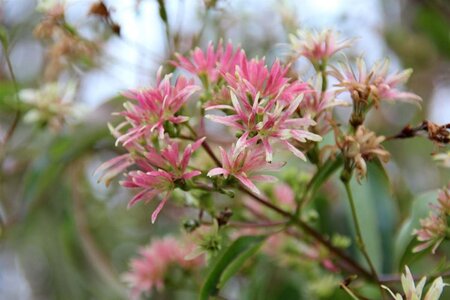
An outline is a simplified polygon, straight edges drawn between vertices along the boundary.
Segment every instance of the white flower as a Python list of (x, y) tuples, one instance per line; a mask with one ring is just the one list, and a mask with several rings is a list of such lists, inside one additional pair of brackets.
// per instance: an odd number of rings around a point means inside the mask
[[(426, 277), (422, 277), (416, 287), (414, 279), (408, 267), (409, 266), (405, 266), (405, 273), (401, 275), (401, 281), (403, 289), (405, 295), (404, 299), (400, 293), (395, 294), (387, 287), (383, 285), (381, 286), (386, 289), (395, 300), (421, 300), (423, 291), (426, 281)], [(442, 293), (444, 287), (449, 285), (443, 282), (442, 277), (437, 277), (433, 282), (431, 286), (428, 290), (423, 300), (438, 300)]]

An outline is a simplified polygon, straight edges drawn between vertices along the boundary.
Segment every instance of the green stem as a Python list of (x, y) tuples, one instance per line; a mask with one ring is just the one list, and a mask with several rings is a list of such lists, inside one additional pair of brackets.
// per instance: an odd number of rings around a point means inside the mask
[(308, 183), (302, 196), (296, 207), (295, 216), (299, 217), (302, 207), (304, 207), (308, 201), (308, 200), (312, 198), (316, 192), (320, 187), (343, 163), (343, 158), (341, 154), (334, 159), (329, 158), (323, 165), (321, 165), (317, 171)]
[(323, 94), (327, 89), (328, 87), (328, 83), (326, 71), (327, 62), (326, 61), (322, 61), (320, 65), (320, 71), (322, 79), (322, 83), (321, 90)]
[(12, 65), (10, 58), (9, 58), (7, 42), (6, 41), (2, 41), (2, 45), (5, 58), (14, 88), (17, 107), (15, 115), (13, 122), (5, 135), (3, 142), (3, 147), (6, 147), (5, 146), (11, 138), (20, 120), (21, 114), (20, 108), (19, 107), (20, 103), (19, 94), (19, 89), (18, 85)]
[[(352, 192), (350, 187), (349, 180), (342, 180), (344, 184), (345, 188), (349, 201), (351, 209), (352, 217), (356, 233), (356, 237), (357, 245), (367, 262), (373, 276), (379, 284), (379, 278), (373, 263), (367, 251), (365, 243), (363, 239), (360, 225), (359, 220), (357, 216), (356, 209)], [(380, 286), (381, 294), (383, 297), (384, 293), (383, 292)]]

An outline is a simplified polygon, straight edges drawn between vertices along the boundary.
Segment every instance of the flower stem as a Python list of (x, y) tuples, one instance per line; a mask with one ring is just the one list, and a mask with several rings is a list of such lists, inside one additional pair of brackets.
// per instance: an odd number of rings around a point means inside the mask
[(8, 70), (10, 74), (14, 89), (15, 98), (16, 98), (17, 107), (15, 115), (13, 122), (7, 131), (4, 138), (2, 143), (4, 148), (6, 145), (13, 135), (16, 128), (20, 120), (21, 114), (20, 108), (19, 107), (20, 103), (19, 94), (19, 89), (18, 85), (12, 65), (8, 52), (8, 46), (6, 41), (2, 41), (2, 45), (3, 51), (7, 65)]
[[(367, 249), (363, 239), (361, 230), (359, 220), (357, 216), (356, 209), (352, 192), (350, 187), (349, 180), (342, 179), (348, 198), (350, 204), (352, 216), (353, 221), (356, 232), (356, 239), (357, 245), (367, 262), (373, 276), (376, 280), (379, 286), (379, 278), (373, 263), (367, 251)], [(382, 297), (384, 294), (380, 287)]]

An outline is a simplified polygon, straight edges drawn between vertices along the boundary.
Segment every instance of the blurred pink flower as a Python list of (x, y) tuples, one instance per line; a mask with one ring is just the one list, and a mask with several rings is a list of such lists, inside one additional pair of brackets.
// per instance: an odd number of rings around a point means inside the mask
[(166, 75), (161, 81), (160, 74), (158, 71), (157, 87), (144, 90), (130, 91), (124, 94), (125, 96), (136, 101), (136, 105), (130, 102), (124, 104), (125, 110), (117, 114), (126, 118), (127, 120), (117, 126), (117, 130), (128, 127), (125, 133), (118, 137), (117, 143), (121, 143), (125, 146), (134, 141), (151, 136), (155, 132), (161, 140), (165, 132), (165, 122), (169, 122), (173, 124), (179, 124), (187, 121), (189, 118), (185, 116), (180, 116), (176, 114), (192, 94), (201, 88), (197, 86), (192, 82), (181, 76), (177, 80), (174, 86), (170, 82), (171, 75)]
[(284, 183), (278, 183), (274, 188), (274, 193), (275, 201), (277, 201), (291, 208), (295, 208), (295, 196), (294, 192), (290, 186), (288, 184)]
[(437, 215), (432, 212), (431, 211), (428, 217), (420, 220), (421, 228), (413, 231), (413, 234), (417, 236), (417, 240), (421, 243), (413, 249), (413, 253), (419, 252), (428, 248), (432, 246), (432, 253), (434, 254), (436, 250), (445, 238), (446, 234), (447, 225), (446, 220), (439, 215)]
[[(306, 130), (309, 125), (316, 125), (314, 121), (308, 118), (296, 118), (293, 116), (302, 99), (301, 97), (297, 97), (287, 105), (281, 103), (273, 100), (260, 99), (260, 95), (258, 93), (251, 104), (247, 97), (239, 98), (231, 91), (231, 98), (233, 106), (225, 105), (215, 105), (206, 109), (227, 109), (235, 112), (235, 114), (225, 116), (211, 115), (205, 116), (214, 121), (244, 132), (243, 136), (245, 139), (242, 144), (248, 146), (261, 141), (265, 150), (266, 161), (271, 162), (273, 158), (273, 153), (272, 144), (279, 142), (289, 149), (293, 154), (302, 159), (306, 160), (305, 155), (288, 141), (293, 139), (299, 142), (307, 142), (305, 140), (320, 141), (321, 137)], [(248, 136), (253, 136), (248, 140), (246, 140)]]
[(161, 239), (155, 239), (147, 246), (139, 251), (139, 257), (131, 260), (130, 265), (130, 271), (124, 274), (123, 279), (130, 286), (132, 299), (137, 299), (143, 294), (150, 294), (154, 288), (161, 291), (164, 287), (164, 279), (171, 268), (176, 266), (185, 269), (192, 269), (200, 266), (204, 263), (202, 257), (192, 260), (186, 260), (185, 257), (191, 250), (194, 245), (184, 243), (173, 237), (168, 236)]
[(297, 53), (306, 57), (315, 64), (321, 61), (326, 61), (337, 52), (345, 48), (349, 48), (354, 41), (350, 39), (337, 41), (337, 34), (331, 30), (325, 30), (321, 32), (310, 32), (312, 31), (299, 30), (296, 35), (290, 34), (290, 40), (293, 50)]
[(440, 191), (438, 195), (439, 211), (440, 209), (441, 213), (447, 216), (450, 216), (450, 184), (446, 187), (445, 187), (441, 190)]
[(413, 249), (413, 252), (419, 252), (432, 246), (432, 253), (434, 254), (437, 249), (444, 239), (448, 237), (448, 218), (450, 215), (450, 188), (446, 187), (439, 191), (438, 198), (438, 203), (430, 205), (433, 210), (430, 212), (428, 217), (420, 220), (421, 228), (413, 231), (413, 235), (417, 235), (417, 240), (421, 243)]
[(149, 147), (147, 152), (145, 153), (145, 157), (136, 159), (138, 170), (128, 172), (126, 179), (121, 183), (124, 187), (131, 188), (138, 188), (142, 190), (129, 202), (128, 207), (132, 206), (138, 202), (144, 200), (147, 202), (151, 200), (157, 195), (162, 194), (163, 198), (158, 206), (152, 214), (151, 221), (154, 223), (159, 213), (164, 206), (173, 190), (178, 186), (184, 184), (184, 181), (201, 174), (198, 170), (186, 172), (187, 167), (191, 156), (194, 151), (199, 148), (205, 137), (186, 147), (181, 157), (179, 154), (179, 144), (175, 142), (170, 142), (167, 147), (163, 149), (160, 154), (153, 148)]
[(234, 52), (233, 49), (233, 45), (229, 42), (224, 49), (222, 41), (219, 41), (215, 51), (211, 41), (208, 45), (206, 52), (197, 47), (191, 54), (189, 59), (177, 53), (175, 55), (178, 61), (171, 61), (176, 66), (185, 69), (191, 73), (196, 74), (202, 79), (202, 76), (206, 76), (209, 82), (216, 82), (221, 74), (230, 72), (234, 74), (235, 67), (241, 60), (241, 59), (245, 52), (238, 47)]

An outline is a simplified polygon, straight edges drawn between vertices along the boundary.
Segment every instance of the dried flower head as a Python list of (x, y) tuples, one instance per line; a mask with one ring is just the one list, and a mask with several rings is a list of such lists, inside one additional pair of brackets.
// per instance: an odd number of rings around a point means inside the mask
[(381, 144), (385, 140), (385, 136), (376, 136), (376, 134), (362, 125), (357, 128), (357, 129), (354, 135), (346, 135), (339, 141), (338, 139), (338, 146), (350, 164), (349, 168), (352, 170), (355, 168), (357, 172), (357, 177), (358, 181), (365, 177), (367, 170), (366, 162), (376, 158), (378, 158), (385, 163), (389, 161), (390, 156), (389, 152), (385, 150)]

